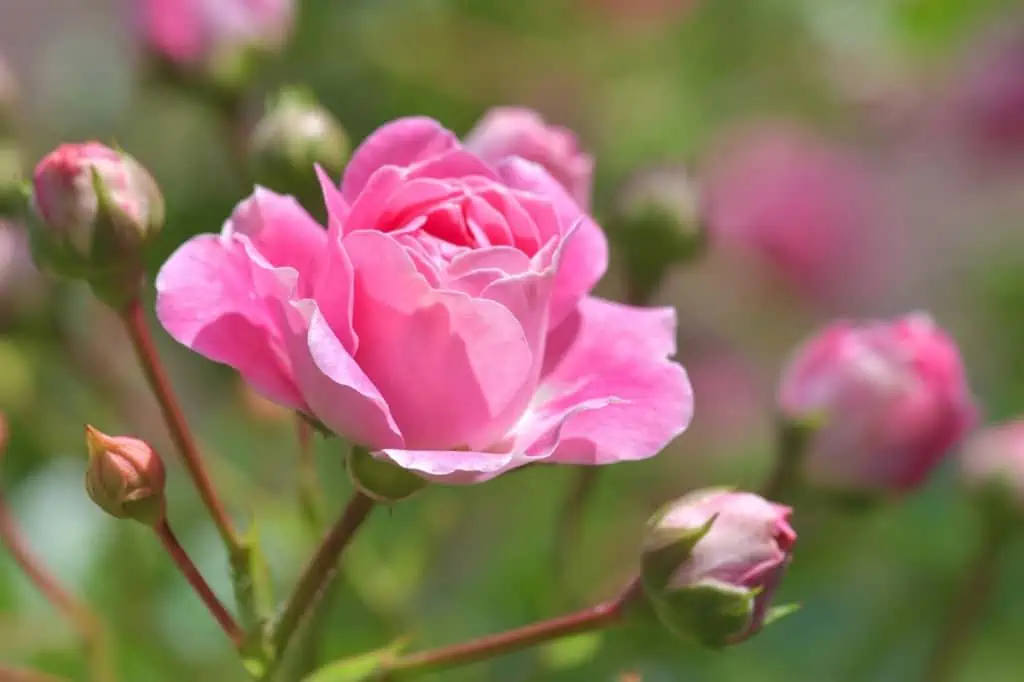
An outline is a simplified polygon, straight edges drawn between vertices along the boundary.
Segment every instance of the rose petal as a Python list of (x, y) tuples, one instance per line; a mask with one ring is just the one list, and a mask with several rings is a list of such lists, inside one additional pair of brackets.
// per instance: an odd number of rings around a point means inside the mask
[(350, 212), (350, 206), (334, 183), (319, 164), (315, 164), (314, 168), (320, 184), (328, 216), (328, 228), (334, 230), (341, 230), (343, 225), (347, 222)]
[(311, 300), (283, 304), (278, 310), (296, 380), (312, 413), (332, 431), (357, 443), (370, 448), (400, 447), (404, 441), (383, 397), (345, 348), (321, 312)]
[(490, 300), (474, 299), (456, 292), (433, 290), (419, 273), (401, 246), (386, 234), (366, 231), (349, 234), (344, 243), (356, 272), (355, 328), (361, 340), (357, 361), (380, 390), (406, 440), (406, 447), (415, 449), (463, 447), (507, 409), (528, 378), (534, 357), (519, 321), (506, 308)]
[(436, 121), (426, 117), (406, 117), (391, 122), (377, 129), (356, 150), (345, 171), (342, 186), (342, 194), (351, 204), (363, 190), (369, 179), (380, 167), (388, 165), (405, 168), (421, 160), (460, 146), (456, 136)]
[(179, 342), (211, 360), (232, 366), (257, 390), (272, 400), (294, 409), (306, 409), (294, 381), (280, 332), (264, 298), (253, 296), (252, 262), (238, 242), (212, 235), (201, 235), (191, 239), (174, 252), (158, 273), (155, 284), (157, 293), (156, 310), (158, 318), (169, 334)]
[(500, 177), (512, 188), (536, 194), (550, 201), (560, 221), (563, 234), (579, 221), (581, 225), (578, 234), (565, 254), (560, 268), (552, 305), (551, 321), (554, 326), (562, 321), (573, 309), (578, 301), (590, 292), (606, 271), (608, 264), (608, 246), (606, 238), (599, 226), (584, 212), (566, 190), (539, 165), (514, 157), (499, 164), (497, 170)]
[[(550, 363), (538, 393), (544, 400), (531, 409), (516, 428), (516, 432), (540, 435), (550, 432), (553, 424), (561, 424), (559, 442), (550, 459), (557, 462), (577, 464), (599, 464), (647, 458), (656, 454), (687, 427), (692, 417), (693, 401), (691, 386), (683, 367), (665, 358), (674, 348), (675, 317), (673, 309), (641, 309), (589, 297), (582, 301), (575, 314), (579, 321), (557, 329), (551, 344), (555, 349), (565, 348), (559, 361)], [(574, 333), (574, 338), (569, 344), (556, 334)], [(536, 444), (525, 448), (532, 453)]]

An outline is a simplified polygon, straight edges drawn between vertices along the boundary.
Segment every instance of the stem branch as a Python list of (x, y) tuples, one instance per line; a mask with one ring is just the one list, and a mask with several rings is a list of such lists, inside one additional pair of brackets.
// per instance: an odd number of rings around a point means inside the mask
[(628, 607), (640, 589), (639, 580), (635, 580), (617, 597), (609, 601), (569, 614), (500, 633), (486, 636), (463, 643), (404, 656), (384, 663), (378, 672), (378, 680), (390, 682), (458, 666), (470, 664), (517, 651), (566, 636), (605, 629), (623, 622)]
[(996, 585), (998, 574), (998, 561), (1007, 542), (1008, 533), (1003, 529), (994, 527), (994, 523), (988, 523), (979, 549), (963, 576), (961, 585), (954, 598), (928, 659), (922, 681), (927, 682), (947, 682), (953, 679), (961, 663), (969, 641), (979, 625), (986, 605)]
[(356, 492), (338, 520), (328, 532), (310, 561), (285, 605), (273, 631), (272, 641), (276, 659), (280, 658), (301, 621), (333, 578), (342, 553), (375, 506), (374, 500), (361, 492)]
[(245, 635), (234, 619), (211, 589), (177, 539), (165, 518), (153, 529), (161, 543), (180, 571), (209, 610), (211, 614), (232, 642), (236, 648), (240, 648), (244, 641)]
[(217, 495), (196, 443), (158, 355), (147, 325), (140, 301), (135, 297), (119, 313), (127, 331), (148, 383), (158, 402), (171, 436), (182, 458), (188, 473), (213, 520), (222, 539), (232, 556), (240, 552), (242, 544), (236, 534), (224, 507)]

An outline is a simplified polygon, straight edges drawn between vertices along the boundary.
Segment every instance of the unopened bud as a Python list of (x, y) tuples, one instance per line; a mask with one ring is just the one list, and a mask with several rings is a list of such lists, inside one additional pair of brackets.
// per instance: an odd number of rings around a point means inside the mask
[(89, 462), (85, 480), (87, 493), (94, 502), (107, 513), (117, 518), (135, 520), (149, 526), (155, 526), (165, 518), (165, 470), (161, 459), (145, 441), (127, 437), (111, 437), (90, 426), (86, 426), (86, 439), (89, 455)]
[(307, 91), (293, 88), (285, 90), (268, 103), (264, 116), (255, 127), (250, 142), (255, 180), (260, 184), (301, 199), (320, 197), (320, 186), (313, 167), (318, 163), (330, 176), (340, 176), (349, 157), (350, 145), (347, 135), (340, 122)]
[(769, 609), (770, 602), (791, 555), (796, 536), (788, 521), (791, 510), (750, 493), (713, 489), (692, 493), (668, 505), (652, 517), (645, 537), (642, 570), (644, 588), (661, 622), (675, 634), (710, 647), (719, 647), (738, 643), (757, 633), (762, 627), (788, 609)]
[(378, 502), (387, 504), (404, 500), (420, 490), (427, 484), (425, 480), (387, 460), (376, 457), (364, 448), (356, 446), (352, 450), (347, 459), (348, 472), (356, 489)]
[(158, 186), (148, 171), (131, 156), (95, 142), (62, 145), (45, 157), (36, 167), (33, 178), (31, 203), (33, 230), (33, 250), (38, 262), (63, 275), (87, 281), (101, 298), (114, 304), (136, 295), (142, 271), (142, 255), (163, 226), (164, 204)]
[(609, 226), (622, 254), (632, 299), (639, 303), (650, 297), (670, 267), (690, 261), (702, 253), (706, 238), (698, 187), (686, 169), (680, 166), (661, 166), (643, 169), (622, 186), (617, 197)]

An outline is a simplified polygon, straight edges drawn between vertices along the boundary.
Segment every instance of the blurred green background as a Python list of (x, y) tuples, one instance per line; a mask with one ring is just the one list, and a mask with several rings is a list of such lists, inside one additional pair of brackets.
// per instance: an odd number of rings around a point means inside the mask
[[(790, 122), (848, 149), (870, 169), (879, 191), (880, 265), (840, 299), (814, 303), (756, 277), (715, 249), (701, 262), (673, 274), (656, 301), (679, 307), (682, 360), (696, 383), (696, 419), (691, 429), (654, 460), (614, 466), (604, 473), (564, 578), (554, 570), (552, 553), (558, 512), (572, 472), (537, 468), (470, 488), (435, 488), (373, 517), (345, 557), (345, 583), (332, 597), (326, 623), (302, 659), (324, 662), (412, 634), (414, 650), (508, 628), (604, 598), (635, 568), (641, 525), (656, 506), (699, 485), (724, 484), (756, 488), (771, 464), (773, 381), (792, 346), (829, 318), (929, 311), (958, 340), (987, 421), (1024, 413), (1024, 154), (990, 163), (965, 160), (943, 146), (951, 138), (942, 116), (963, 66), (992, 30), (1021, 20), (1019, 1), (980, 0), (303, 0), (295, 40), (252, 88), (246, 115), (258, 116), (265, 95), (281, 84), (307, 83), (357, 141), (388, 119), (413, 113), (433, 116), (461, 135), (490, 105), (526, 105), (575, 130), (596, 159), (595, 213), (608, 212), (618, 183), (645, 164), (679, 160), (699, 165), (735, 126), (765, 120)], [(214, 531), (185, 480), (118, 326), (77, 285), (35, 284), (43, 302), (0, 320), (0, 404), (12, 431), (0, 483), (34, 550), (102, 616), (114, 637), (120, 680), (245, 680), (231, 648), (144, 528), (106, 518), (84, 495), (82, 424), (144, 437), (166, 454), (171, 522), (217, 592), (230, 599), (225, 560)], [(430, 678), (459, 681), (901, 682), (917, 679), (958, 577), (975, 546), (976, 525), (949, 464), (923, 489), (901, 501), (860, 513), (813, 506), (796, 512), (801, 541), (779, 598), (804, 608), (738, 648), (712, 653), (678, 643), (653, 626), (630, 627), (565, 642)], [(193, 233), (215, 231), (248, 190), (214, 110), (195, 95), (143, 78), (144, 61), (123, 0), (5, 0), (0, 5), (0, 51), (19, 76), (27, 125), (21, 141), (29, 166), (60, 141), (91, 138), (116, 142), (152, 169), (167, 197), (168, 223), (160, 259)], [(246, 392), (232, 372), (191, 355), (158, 330), (158, 340), (227, 500), (238, 518), (257, 518), (280, 592), (291, 585), (316, 542), (297, 506), (292, 419)], [(86, 681), (88, 677), (77, 638), (0, 551), (0, 660)], [(1016, 574), (1024, 562), (1024, 543), (1004, 555), (998, 587), (958, 681), (999, 682), (1021, 679), (1024, 593)], [(319, 465), (333, 515), (349, 497), (337, 443), (317, 441)], [(622, 296), (621, 276), (614, 266), (600, 288), (609, 297)]]

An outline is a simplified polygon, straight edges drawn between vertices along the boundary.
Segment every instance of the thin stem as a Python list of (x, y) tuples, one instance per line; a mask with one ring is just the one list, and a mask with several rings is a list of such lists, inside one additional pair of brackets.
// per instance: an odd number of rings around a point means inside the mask
[(999, 557), (1007, 544), (1008, 534), (1005, 529), (995, 528), (989, 523), (977, 552), (964, 574), (961, 585), (953, 600), (927, 661), (922, 682), (947, 682), (953, 679), (959, 668), (971, 638), (978, 627), (985, 609), (997, 582)]
[(223, 541), (233, 555), (241, 551), (242, 544), (236, 534), (224, 507), (217, 495), (198, 448), (157, 352), (148, 328), (140, 301), (136, 298), (127, 304), (120, 314), (148, 383), (159, 404), (171, 436), (181, 455), (186, 468)]
[(604, 629), (621, 623), (634, 597), (640, 589), (638, 580), (634, 580), (617, 598), (570, 614), (459, 644), (426, 651), (384, 662), (378, 673), (378, 680), (391, 682), (445, 669), (474, 663), (514, 652), (562, 637)]
[(211, 589), (177, 539), (165, 518), (154, 529), (157, 536), (166, 551), (170, 556), (177, 567), (209, 610), (211, 614), (235, 646), (240, 648), (244, 639), (244, 634), (234, 619)]
[(298, 447), (298, 467), (297, 472), (300, 504), (307, 521), (311, 528), (319, 531), (323, 524), (322, 497), (317, 474), (312, 438), (313, 434), (312, 427), (304, 417), (298, 415), (295, 422)]
[[(96, 682), (110, 682), (115, 679), (110, 644), (102, 623), (89, 608), (63, 586), (50, 572), (41, 560), (32, 553), (1, 493), (0, 496), (0, 545), (6, 546), (15, 563), (53, 607), (64, 616), (78, 633), (84, 644), (89, 662), (90, 678)], [(0, 416), (0, 459), (6, 446), (6, 428)]]
[(601, 472), (600, 468), (592, 466), (583, 466), (572, 471), (572, 478), (567, 496), (556, 526), (555, 545), (553, 554), (555, 563), (555, 575), (564, 581), (568, 572), (568, 558), (572, 556), (580, 538), (585, 511), (595, 491)]
[(285, 605), (273, 631), (273, 646), (279, 660), (298, 626), (334, 576), (342, 553), (375, 506), (374, 500), (361, 492), (356, 492), (338, 520), (323, 539), (317, 551), (310, 561)]
[(815, 424), (795, 422), (779, 416), (777, 420), (778, 437), (773, 468), (761, 491), (761, 495), (767, 499), (775, 501), (784, 501), (790, 497), (799, 483), (801, 462), (809, 440), (814, 432)]

